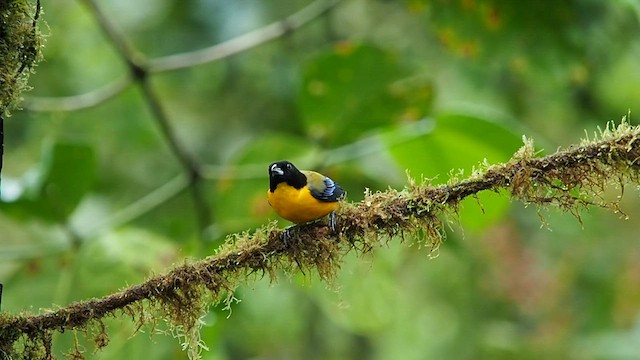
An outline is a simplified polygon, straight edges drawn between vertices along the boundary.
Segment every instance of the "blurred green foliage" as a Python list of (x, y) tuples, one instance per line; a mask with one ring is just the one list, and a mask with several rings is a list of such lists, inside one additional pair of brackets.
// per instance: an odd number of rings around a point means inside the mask
[[(6, 122), (6, 151), (0, 212), (0, 279), (5, 285), (2, 311), (15, 312), (61, 306), (77, 300), (106, 295), (164, 269), (186, 257), (203, 257), (213, 252), (228, 233), (248, 230), (276, 218), (266, 202), (266, 164), (283, 158), (328, 174), (347, 189), (350, 201), (360, 200), (365, 189), (381, 190), (406, 184), (405, 169), (414, 178), (426, 177), (437, 183), (465, 177), (481, 164), (505, 161), (519, 148), (524, 133), (548, 152), (578, 142), (583, 134), (620, 117), (640, 101), (640, 5), (635, 1), (595, 1), (407, 0), (403, 2), (348, 0), (306, 26), (280, 39), (219, 61), (150, 77), (182, 145), (205, 167), (207, 204), (213, 209), (211, 224), (203, 239), (197, 231), (193, 204), (187, 190), (168, 196), (137, 216), (121, 217), (141, 200), (182, 173), (139, 90), (135, 85), (95, 107), (74, 111), (33, 112), (27, 105)], [(640, 255), (635, 237), (640, 210), (636, 190), (627, 187), (622, 206), (632, 220), (596, 208), (584, 212), (580, 221), (554, 210), (540, 212), (511, 202), (505, 194), (486, 194), (464, 202), (438, 257), (431, 261), (424, 250), (396, 240), (365, 259), (347, 256), (337, 281), (327, 286), (313, 275), (290, 277), (274, 285), (260, 279), (239, 289), (231, 312), (214, 306), (203, 320), (204, 359), (267, 358), (290, 359), (421, 359), (428, 358), (491, 359), (533, 358), (629, 359), (639, 356), (636, 344), (640, 338)], [(150, 58), (205, 48), (287, 16), (310, 3), (306, 1), (163, 1), (103, 1), (98, 4), (138, 50)], [(80, 95), (109, 83), (127, 72), (123, 61), (97, 26), (94, 15), (79, 1), (43, 2), (49, 33), (42, 63), (31, 80), (31, 97)], [(134, 338), (135, 324), (119, 319), (107, 321), (112, 342), (103, 351), (87, 356), (104, 359), (135, 358), (171, 359), (185, 358), (178, 341), (147, 326)], [(73, 346), (73, 333), (55, 335), (55, 351), (60, 354)], [(613, 188), (607, 196), (615, 198), (621, 191)]]

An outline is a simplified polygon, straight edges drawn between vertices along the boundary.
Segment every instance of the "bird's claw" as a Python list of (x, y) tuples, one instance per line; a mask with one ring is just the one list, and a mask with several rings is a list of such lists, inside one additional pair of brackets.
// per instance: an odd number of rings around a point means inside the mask
[(296, 227), (296, 225), (292, 225), (287, 227), (286, 227), (282, 233), (280, 235), (281, 238), (285, 245), (285, 246), (289, 247), (289, 242), (292, 238), (294, 234)]
[(331, 212), (329, 216), (329, 225), (332, 232), (332, 233), (336, 234), (337, 233), (336, 229), (337, 227), (337, 223), (336, 216), (335, 212)]
[[(292, 225), (287, 227), (281, 232), (280, 237), (284, 244), (288, 247), (291, 239), (295, 236), (295, 232), (299, 229), (299, 225)], [(337, 234), (337, 218), (335, 212), (331, 212), (329, 215), (329, 227), (333, 234)]]

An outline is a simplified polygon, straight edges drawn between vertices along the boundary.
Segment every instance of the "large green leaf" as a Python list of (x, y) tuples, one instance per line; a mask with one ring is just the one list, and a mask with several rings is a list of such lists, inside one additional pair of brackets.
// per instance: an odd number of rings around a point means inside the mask
[(420, 119), (429, 111), (433, 98), (433, 87), (429, 80), (415, 77), (409, 78), (410, 70), (403, 65), (395, 54), (372, 46), (343, 43), (331, 50), (322, 54), (307, 64), (304, 74), (302, 91), (298, 99), (298, 104), (308, 135), (331, 145), (349, 143), (372, 129), (393, 123)]
[(83, 197), (92, 187), (95, 176), (96, 161), (93, 149), (87, 145), (76, 143), (63, 143), (59, 142), (45, 147), (44, 153), (38, 168), (24, 178), (19, 185), (22, 191), (14, 200), (6, 202), (0, 202), (0, 209), (8, 214), (23, 219), (37, 217), (45, 220), (60, 222), (64, 220), (72, 213)]
[(179, 251), (170, 240), (152, 232), (142, 229), (127, 227), (108, 233), (86, 242), (77, 254), (77, 265), (75, 277), (78, 281), (73, 291), (74, 297), (85, 298), (101, 296), (121, 287), (128, 283), (138, 283), (155, 271), (162, 271), (172, 265), (179, 257)]
[[(476, 167), (486, 160), (490, 163), (505, 162), (520, 147), (521, 143), (519, 137), (502, 124), (475, 116), (450, 113), (438, 116), (434, 121), (433, 130), (429, 132), (405, 142), (397, 143), (392, 137), (387, 137), (390, 152), (395, 159), (402, 168), (408, 170), (413, 177), (423, 177), (432, 179), (437, 184), (447, 183), (450, 174), (463, 178), (470, 175), (472, 168)], [(473, 228), (481, 228), (491, 220), (500, 217), (508, 207), (509, 201), (507, 197), (498, 195), (494, 193), (481, 193), (477, 199), (467, 199), (461, 203), (460, 217), (464, 224)]]

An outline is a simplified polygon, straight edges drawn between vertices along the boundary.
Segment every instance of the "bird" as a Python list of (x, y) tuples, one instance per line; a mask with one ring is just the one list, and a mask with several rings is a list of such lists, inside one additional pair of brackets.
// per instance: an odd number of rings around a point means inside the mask
[[(302, 224), (314, 221), (330, 214), (330, 228), (335, 232), (336, 223), (334, 210), (336, 210), (340, 203), (346, 196), (345, 190), (337, 183), (330, 178), (315, 171), (299, 170), (289, 161), (284, 160), (271, 163), (269, 167), (269, 188), (267, 194), (269, 204), (279, 216), (296, 224)], [(287, 235), (289, 230), (292, 226), (287, 229)]]

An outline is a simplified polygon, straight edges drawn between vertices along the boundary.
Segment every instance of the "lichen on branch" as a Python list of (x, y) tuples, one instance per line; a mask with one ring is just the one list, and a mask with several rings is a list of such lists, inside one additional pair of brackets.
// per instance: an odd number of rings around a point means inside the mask
[[(448, 184), (435, 186), (425, 182), (410, 181), (405, 189), (372, 193), (367, 192), (363, 201), (343, 205), (338, 212), (338, 232), (333, 233), (322, 223), (300, 226), (287, 244), (281, 240), (282, 231), (272, 222), (250, 233), (233, 234), (216, 254), (200, 261), (188, 261), (159, 276), (155, 276), (142, 283), (99, 299), (86, 300), (40, 314), (0, 314), (0, 354), (13, 358), (49, 359), (52, 355), (52, 334), (57, 331), (93, 329), (81, 333), (94, 335), (93, 340), (97, 349), (108, 345), (108, 336), (103, 320), (106, 316), (132, 318), (140, 325), (163, 318), (171, 324), (176, 333), (182, 334), (191, 357), (198, 357), (199, 333), (199, 319), (211, 303), (232, 299), (234, 289), (240, 284), (266, 275), (274, 281), (279, 271), (315, 271), (322, 280), (331, 281), (339, 268), (344, 254), (351, 251), (365, 253), (395, 238), (403, 239), (420, 233), (432, 251), (438, 250), (445, 233), (442, 221), (456, 212), (460, 201), (483, 191), (499, 191), (515, 200), (542, 207), (554, 206), (578, 215), (582, 207), (591, 205), (607, 207), (617, 211), (618, 203), (605, 201), (603, 194), (608, 185), (638, 184), (640, 177), (640, 128), (628, 124), (624, 118), (620, 126), (610, 124), (593, 139), (544, 157), (537, 157), (532, 141), (525, 138), (523, 147), (506, 163), (484, 166), (464, 180), (451, 180)], [(77, 346), (71, 354), (76, 358), (83, 356)]]
[(37, 26), (40, 13), (40, 4), (39, 0), (33, 5), (27, 0), (2, 0), (0, 4), (0, 115), (4, 115), (6, 111), (17, 105), (20, 94), (26, 87), (26, 83), (30, 71), (41, 56), (41, 47), (43, 39)]

